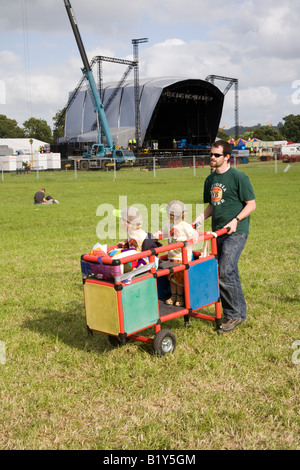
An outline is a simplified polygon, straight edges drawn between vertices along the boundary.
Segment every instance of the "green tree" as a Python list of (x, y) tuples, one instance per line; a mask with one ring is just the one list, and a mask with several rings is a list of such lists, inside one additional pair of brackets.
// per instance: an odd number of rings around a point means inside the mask
[(275, 128), (271, 126), (261, 126), (258, 128), (252, 128), (242, 136), (246, 140), (250, 139), (255, 138), (265, 141), (273, 141), (284, 140), (282, 129), (282, 127), (279, 132), (276, 128)]
[(1, 114), (0, 117), (0, 138), (21, 138), (25, 137), (25, 135), (24, 130), (17, 125), (17, 121), (16, 120), (7, 118), (6, 116)]
[(283, 118), (284, 122), (285, 121), (283, 125), (280, 129), (281, 132), (285, 137), (288, 141), (296, 142), (300, 142), (300, 115), (295, 115), (291, 114)]
[(46, 121), (42, 119), (37, 119), (32, 117), (23, 123), (25, 133), (25, 137), (38, 139), (48, 143), (52, 143), (52, 132), (50, 127)]
[(219, 130), (217, 134), (217, 136), (219, 139), (227, 141), (231, 139), (230, 138), (229, 134), (228, 134), (222, 130)]
[(54, 127), (53, 136), (53, 140), (55, 141), (58, 139), (56, 138), (63, 137), (64, 135), (65, 122), (66, 112), (66, 108), (62, 108), (64, 109), (57, 111), (57, 112), (53, 119)]

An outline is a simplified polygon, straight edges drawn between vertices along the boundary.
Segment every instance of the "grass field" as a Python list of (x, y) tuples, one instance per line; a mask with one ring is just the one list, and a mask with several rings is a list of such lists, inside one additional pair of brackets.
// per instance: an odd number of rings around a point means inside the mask
[[(151, 346), (141, 343), (130, 342), (121, 348), (114, 349), (103, 334), (87, 335), (80, 268), (80, 255), (87, 252), (99, 241), (95, 230), (100, 219), (96, 212), (99, 205), (109, 203), (118, 208), (119, 195), (127, 196), (128, 203), (159, 204), (178, 198), (189, 204), (201, 203), (203, 183), (210, 168), (198, 169), (194, 177), (192, 169), (157, 170), (155, 175), (137, 170), (120, 170), (113, 182), (113, 172), (78, 172), (76, 180), (73, 172), (40, 172), (38, 181), (35, 174), (26, 175), (6, 174), (0, 183), (1, 261), (0, 364), (1, 424), (0, 449), (7, 449), (183, 450), (220, 449), (300, 449), (299, 400), (300, 346), (294, 343), (300, 340), (299, 315), (299, 200), (300, 164), (293, 163), (287, 172), (283, 171), (286, 165), (279, 162), (277, 174), (272, 162), (243, 164), (239, 168), (250, 176), (257, 199), (257, 208), (251, 217), (251, 233), (240, 261), (240, 272), (248, 307), (248, 321), (231, 332), (218, 336), (211, 323), (193, 319), (191, 329), (184, 329), (182, 317), (164, 324), (176, 334), (177, 346), (174, 354), (159, 358), (151, 353)], [(32, 204), (34, 192), (43, 187), (61, 203), (48, 206), (36, 206)]]

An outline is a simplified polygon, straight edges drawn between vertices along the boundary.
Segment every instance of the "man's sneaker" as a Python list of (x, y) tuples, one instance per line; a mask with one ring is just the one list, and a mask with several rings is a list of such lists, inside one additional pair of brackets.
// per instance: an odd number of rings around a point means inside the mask
[(235, 319), (225, 319), (220, 328), (221, 328), (221, 330), (225, 332), (233, 330), (233, 329), (241, 323), (243, 322), (243, 318), (239, 317)]
[(56, 200), (53, 200), (54, 203), (58, 204), (60, 203)]

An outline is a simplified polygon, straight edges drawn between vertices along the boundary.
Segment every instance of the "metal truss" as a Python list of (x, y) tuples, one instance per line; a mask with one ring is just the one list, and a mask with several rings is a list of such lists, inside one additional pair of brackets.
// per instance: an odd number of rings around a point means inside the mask
[(208, 75), (205, 80), (208, 81), (213, 84), (215, 80), (220, 80), (228, 82), (227, 86), (226, 87), (223, 92), (224, 96), (228, 92), (232, 85), (234, 85), (235, 89), (235, 140), (237, 140), (239, 136), (239, 104), (238, 83), (238, 79), (236, 78), (225, 77), (216, 75)]

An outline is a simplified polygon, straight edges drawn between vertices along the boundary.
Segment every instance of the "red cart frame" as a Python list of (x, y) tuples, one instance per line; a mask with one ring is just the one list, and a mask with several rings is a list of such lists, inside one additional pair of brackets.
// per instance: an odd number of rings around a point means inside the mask
[[(89, 334), (95, 331), (107, 334), (111, 344), (116, 346), (126, 344), (127, 340), (141, 341), (152, 345), (155, 352), (160, 356), (174, 352), (176, 345), (176, 337), (171, 330), (162, 328), (162, 323), (178, 317), (184, 317), (184, 323), (188, 328), (190, 317), (215, 322), (217, 334), (221, 334), (221, 306), (219, 294), (218, 262), (217, 257), (217, 237), (227, 233), (227, 229), (222, 229), (215, 232), (200, 232), (202, 237), (203, 241), (210, 240), (210, 252), (206, 257), (195, 251), (193, 261), (188, 261), (187, 248), (187, 242), (179, 242), (126, 256), (121, 259), (107, 258), (103, 259), (87, 254), (81, 256), (81, 268), (83, 277), (86, 321)], [(166, 291), (169, 286), (169, 274), (179, 271), (184, 271), (184, 285), (185, 307), (166, 306), (164, 302)], [(120, 266), (145, 257), (149, 258), (148, 272), (140, 273), (138, 269), (131, 272), (129, 282), (120, 275)], [(155, 257), (163, 261), (168, 257), (162, 253), (179, 248), (182, 250), (182, 264), (170, 263), (165, 267), (156, 268)], [(107, 279), (97, 279), (93, 272), (111, 269), (111, 277)], [(215, 305), (215, 315), (201, 313), (202, 309), (211, 305)], [(143, 336), (141, 331), (154, 327), (154, 337)]]

